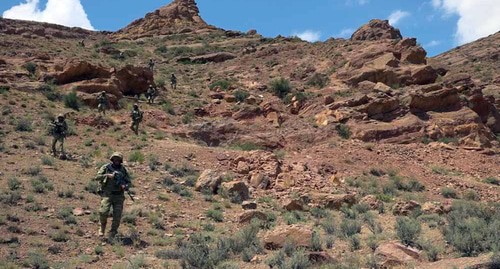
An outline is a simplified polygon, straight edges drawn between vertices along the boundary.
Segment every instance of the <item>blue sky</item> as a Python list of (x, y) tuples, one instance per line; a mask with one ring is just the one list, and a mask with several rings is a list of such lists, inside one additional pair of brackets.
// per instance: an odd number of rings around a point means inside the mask
[[(416, 37), (428, 52), (432, 56), (448, 50), (456, 46), (496, 32), (500, 30), (500, 0), (312, 0), (197, 0), (201, 15), (208, 23), (226, 29), (245, 31), (255, 29), (261, 34), (268, 37), (296, 35), (308, 41), (324, 40), (330, 37), (341, 37), (348, 38), (353, 31), (373, 18), (389, 19), (393, 25), (401, 30), (403, 36)], [(118, 30), (138, 18), (170, 2), (169, 0), (3, 0), (0, 3), (0, 12), (4, 17), (28, 19), (101, 30)]]

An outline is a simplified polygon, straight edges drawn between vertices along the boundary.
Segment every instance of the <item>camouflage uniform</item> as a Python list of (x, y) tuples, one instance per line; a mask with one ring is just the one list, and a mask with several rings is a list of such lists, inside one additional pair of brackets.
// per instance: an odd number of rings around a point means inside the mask
[(153, 104), (157, 94), (156, 91), (156, 89), (152, 86), (154, 85), (149, 85), (149, 87), (147, 91), (147, 97), (146, 95), (148, 103)]
[(170, 79), (171, 81), (171, 85), (172, 89), (176, 89), (177, 81), (177, 79), (175, 75), (173, 74), (172, 74)]
[(97, 98), (98, 102), (98, 112), (101, 113), (101, 112), (105, 115), (106, 110), (108, 105), (108, 99), (104, 90)]
[[(110, 209), (112, 206), (113, 210), (112, 215), (113, 216), (111, 229), (109, 233), (110, 238), (116, 236), (120, 224), (123, 208), (125, 198), (124, 193), (129, 187), (131, 180), (126, 168), (122, 165), (123, 159), (123, 154), (116, 152), (110, 157), (111, 163), (103, 165), (99, 170), (95, 178), (100, 184), (100, 193), (102, 198), (99, 211), (100, 217), (100, 223), (99, 236), (104, 236)], [(118, 162), (118, 165), (114, 163), (114, 160)]]
[(154, 69), (155, 64), (153, 60), (154, 59), (150, 59), (148, 65), (149, 68), (152, 72)]
[(130, 127), (134, 132), (137, 136), (138, 135), (139, 123), (142, 121), (143, 117), (143, 112), (139, 110), (139, 108), (137, 104), (134, 104), (133, 109), (131, 113), (132, 122)]
[(59, 114), (61, 115), (58, 115), (56, 120), (52, 123), (52, 134), (53, 138), (52, 143), (52, 153), (53, 155), (57, 155), (56, 146), (56, 144), (59, 140), (60, 144), (61, 154), (64, 154), (64, 139), (65, 139), (68, 128), (66, 121), (65, 123), (65, 118), (63, 114)]

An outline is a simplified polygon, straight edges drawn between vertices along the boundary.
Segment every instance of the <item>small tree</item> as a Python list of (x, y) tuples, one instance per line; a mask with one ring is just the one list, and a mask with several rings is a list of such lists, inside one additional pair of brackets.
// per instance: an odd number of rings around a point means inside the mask
[(417, 220), (406, 217), (401, 217), (397, 219), (396, 228), (398, 238), (400, 239), (402, 243), (408, 246), (409, 245), (413, 245), (420, 234), (421, 230), (421, 226), (419, 222)]
[(65, 107), (75, 109), (73, 110), (79, 111), (81, 103), (75, 91), (72, 91), (72, 92), (64, 96), (64, 103)]

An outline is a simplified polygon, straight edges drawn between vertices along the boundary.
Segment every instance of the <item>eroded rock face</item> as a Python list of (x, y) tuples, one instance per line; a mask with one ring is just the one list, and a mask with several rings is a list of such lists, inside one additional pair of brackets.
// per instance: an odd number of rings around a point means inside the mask
[(355, 31), (351, 37), (351, 40), (370, 40), (391, 39), (402, 39), (402, 36), (399, 30), (395, 28), (390, 25), (388, 20), (372, 19), (368, 24), (364, 25), (356, 31)]
[(354, 194), (328, 194), (316, 193), (312, 193), (310, 194), (311, 202), (315, 204), (316, 204), (325, 208), (338, 210), (339, 209), (345, 204), (345, 205), (350, 206), (356, 203), (356, 199)]
[(411, 100), (409, 105), (410, 109), (417, 111), (442, 111), (453, 110), (461, 107), (459, 94), (457, 90), (453, 88), (449, 89), (444, 89), (430, 92), (426, 93), (418, 92), (411, 96)]
[(293, 242), (296, 247), (303, 247), (307, 248), (311, 247), (312, 231), (311, 227), (306, 226), (302, 225), (292, 225), (288, 226), (281, 226), (276, 228), (272, 231), (268, 232), (263, 239), (264, 247), (267, 249), (278, 249), (283, 247), (287, 241)]
[(216, 194), (219, 188), (222, 181), (222, 177), (220, 173), (216, 171), (208, 169), (203, 171), (201, 175), (199, 177), (196, 183), (195, 188), (196, 191), (202, 191), (207, 190), (214, 194)]
[(120, 30), (114, 34), (115, 37), (120, 38), (137, 39), (143, 37), (149, 37), (157, 35), (166, 35), (170, 34), (192, 32), (201, 29), (213, 29), (215, 28), (210, 26), (199, 16), (199, 10), (195, 1), (193, 0), (176, 0), (171, 3), (151, 13), (149, 13), (143, 18), (133, 22), (125, 28)]
[(410, 214), (413, 211), (421, 208), (421, 206), (418, 202), (414, 201), (402, 201), (397, 203), (396, 203), (393, 208), (393, 214), (396, 215), (401, 215), (406, 216)]

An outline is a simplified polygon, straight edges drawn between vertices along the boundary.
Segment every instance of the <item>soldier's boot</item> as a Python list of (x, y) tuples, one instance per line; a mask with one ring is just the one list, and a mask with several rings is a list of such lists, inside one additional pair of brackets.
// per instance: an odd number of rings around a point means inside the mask
[(101, 215), (100, 218), (100, 227), (98, 231), (98, 235), (99, 237), (103, 237), (105, 233), (105, 231), (107, 224), (107, 214), (105, 215)]

